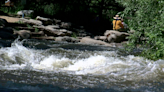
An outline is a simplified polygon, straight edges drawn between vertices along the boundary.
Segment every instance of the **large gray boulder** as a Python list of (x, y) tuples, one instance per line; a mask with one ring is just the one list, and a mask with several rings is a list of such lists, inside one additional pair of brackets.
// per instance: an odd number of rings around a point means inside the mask
[(53, 25), (55, 26), (49, 25), (47, 26), (33, 26), (33, 27), (43, 30), (46, 35), (49, 36), (56, 36), (54, 37), (59, 36), (70, 36), (72, 33), (73, 32), (65, 29), (55, 29), (59, 27), (57, 26)]
[(105, 42), (100, 40), (96, 40), (88, 37), (85, 37), (81, 39), (80, 42), (81, 43), (86, 44), (90, 44), (94, 45), (95, 44), (99, 45), (112, 46), (111, 44)]
[(37, 15), (36, 20), (38, 20), (42, 21), (43, 25), (52, 25), (53, 22), (54, 21), (49, 18), (46, 18), (38, 16)]
[(113, 30), (105, 30), (107, 31), (103, 34), (106, 36), (107, 40), (107, 42), (110, 42), (108, 43), (114, 42), (119, 43), (127, 40), (127, 38), (125, 37), (129, 36), (129, 34), (125, 32), (121, 32)]
[(19, 21), (25, 23), (35, 25), (42, 25), (42, 22), (38, 20), (30, 19), (28, 19), (20, 18)]
[(95, 36), (94, 39), (97, 40), (106, 41), (107, 37), (105, 36)]
[(31, 32), (28, 30), (20, 30), (18, 31), (14, 31), (15, 36), (16, 35), (18, 35), (22, 38), (20, 39), (27, 39), (31, 38)]

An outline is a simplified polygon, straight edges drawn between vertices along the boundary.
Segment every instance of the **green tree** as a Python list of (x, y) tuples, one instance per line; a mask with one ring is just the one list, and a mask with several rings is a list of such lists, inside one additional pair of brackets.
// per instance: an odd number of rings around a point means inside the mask
[(131, 19), (128, 19), (128, 24), (131, 30), (135, 30), (135, 31), (129, 38), (129, 42), (128, 46), (132, 47), (130, 48), (135, 48), (139, 46), (140, 48), (144, 48), (143, 51), (143, 53), (141, 54), (150, 59), (155, 59), (153, 60), (159, 59), (163, 59), (164, 57), (164, 19), (164, 1), (162, 0), (119, 0), (117, 1), (126, 7), (123, 13), (122, 12), (122, 16), (126, 17), (127, 16)]

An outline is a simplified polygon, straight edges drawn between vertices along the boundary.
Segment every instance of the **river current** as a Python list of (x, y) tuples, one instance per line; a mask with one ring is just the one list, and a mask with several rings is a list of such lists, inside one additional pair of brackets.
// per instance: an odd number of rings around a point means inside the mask
[(16, 40), (12, 42), (11, 47), (4, 47), (0, 48), (0, 92), (164, 92), (164, 60), (159, 60), (155, 61), (149, 60), (143, 57), (135, 56), (124, 51), (118, 50), (121, 48), (108, 47), (96, 45), (88, 45), (76, 43), (67, 43), (65, 42), (61, 43), (53, 41), (35, 40), (26, 40), (20, 41)]

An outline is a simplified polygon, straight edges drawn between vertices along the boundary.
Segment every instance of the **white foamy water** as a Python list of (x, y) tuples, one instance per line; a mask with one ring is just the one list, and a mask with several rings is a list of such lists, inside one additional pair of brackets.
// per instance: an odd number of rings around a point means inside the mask
[[(78, 58), (81, 53), (77, 54), (77, 57), (72, 59), (68, 57), (63, 56), (63, 57), (56, 54), (46, 52), (46, 50), (38, 50), (27, 48), (23, 46), (22, 46), (20, 42), (17, 42), (12, 45), (12, 47), (2, 48), (1, 47), (0, 52), (1, 58), (0, 56), (0, 61), (2, 64), (0, 65), (0, 69), (11, 70), (24, 69), (31, 70), (37, 70), (54, 71), (58, 71), (63, 72), (61, 71), (73, 72), (78, 75), (80, 74), (84, 75), (89, 74), (100, 75), (104, 74), (104, 75), (117, 77), (131, 80), (138, 79), (149, 79), (154, 78), (164, 72), (164, 60), (153, 61), (139, 57), (131, 55), (125, 56), (120, 56), (114, 51), (99, 51), (95, 52), (98, 54), (92, 54), (83, 58)], [(89, 52), (84, 52), (82, 53), (87, 53), (87, 56)], [(73, 49), (71, 53), (74, 53)]]

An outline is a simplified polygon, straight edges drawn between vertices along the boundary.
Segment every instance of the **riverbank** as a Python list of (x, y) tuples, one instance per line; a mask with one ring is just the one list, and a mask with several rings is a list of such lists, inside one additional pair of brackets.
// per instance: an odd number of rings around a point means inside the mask
[[(8, 30), (9, 27), (11, 32), (10, 35), (14, 35), (14, 37), (8, 37), (11, 38), (17, 38), (17, 36), (20, 36), (22, 40), (23, 39), (32, 39), (49, 40), (53, 40), (59, 42), (63, 42), (80, 43), (78, 42), (85, 44), (94, 44), (108, 46), (115, 47), (124, 46), (122, 45), (126, 43), (126, 38), (128, 35), (127, 33), (114, 31), (115, 30), (105, 30), (107, 31), (103, 34), (105, 35), (94, 35), (94, 33), (91, 33), (86, 30), (83, 26), (81, 26), (68, 22), (64, 22), (58, 19), (53, 19), (37, 16), (36, 19), (31, 19), (28, 17), (29, 18), (14, 17), (1, 15), (0, 18), (6, 21), (1, 28), (4, 30)], [(6, 35), (6, 31), (4, 31), (5, 33), (6, 36), (8, 33)], [(6, 40), (6, 37), (1, 38), (1, 39), (5, 38)]]

